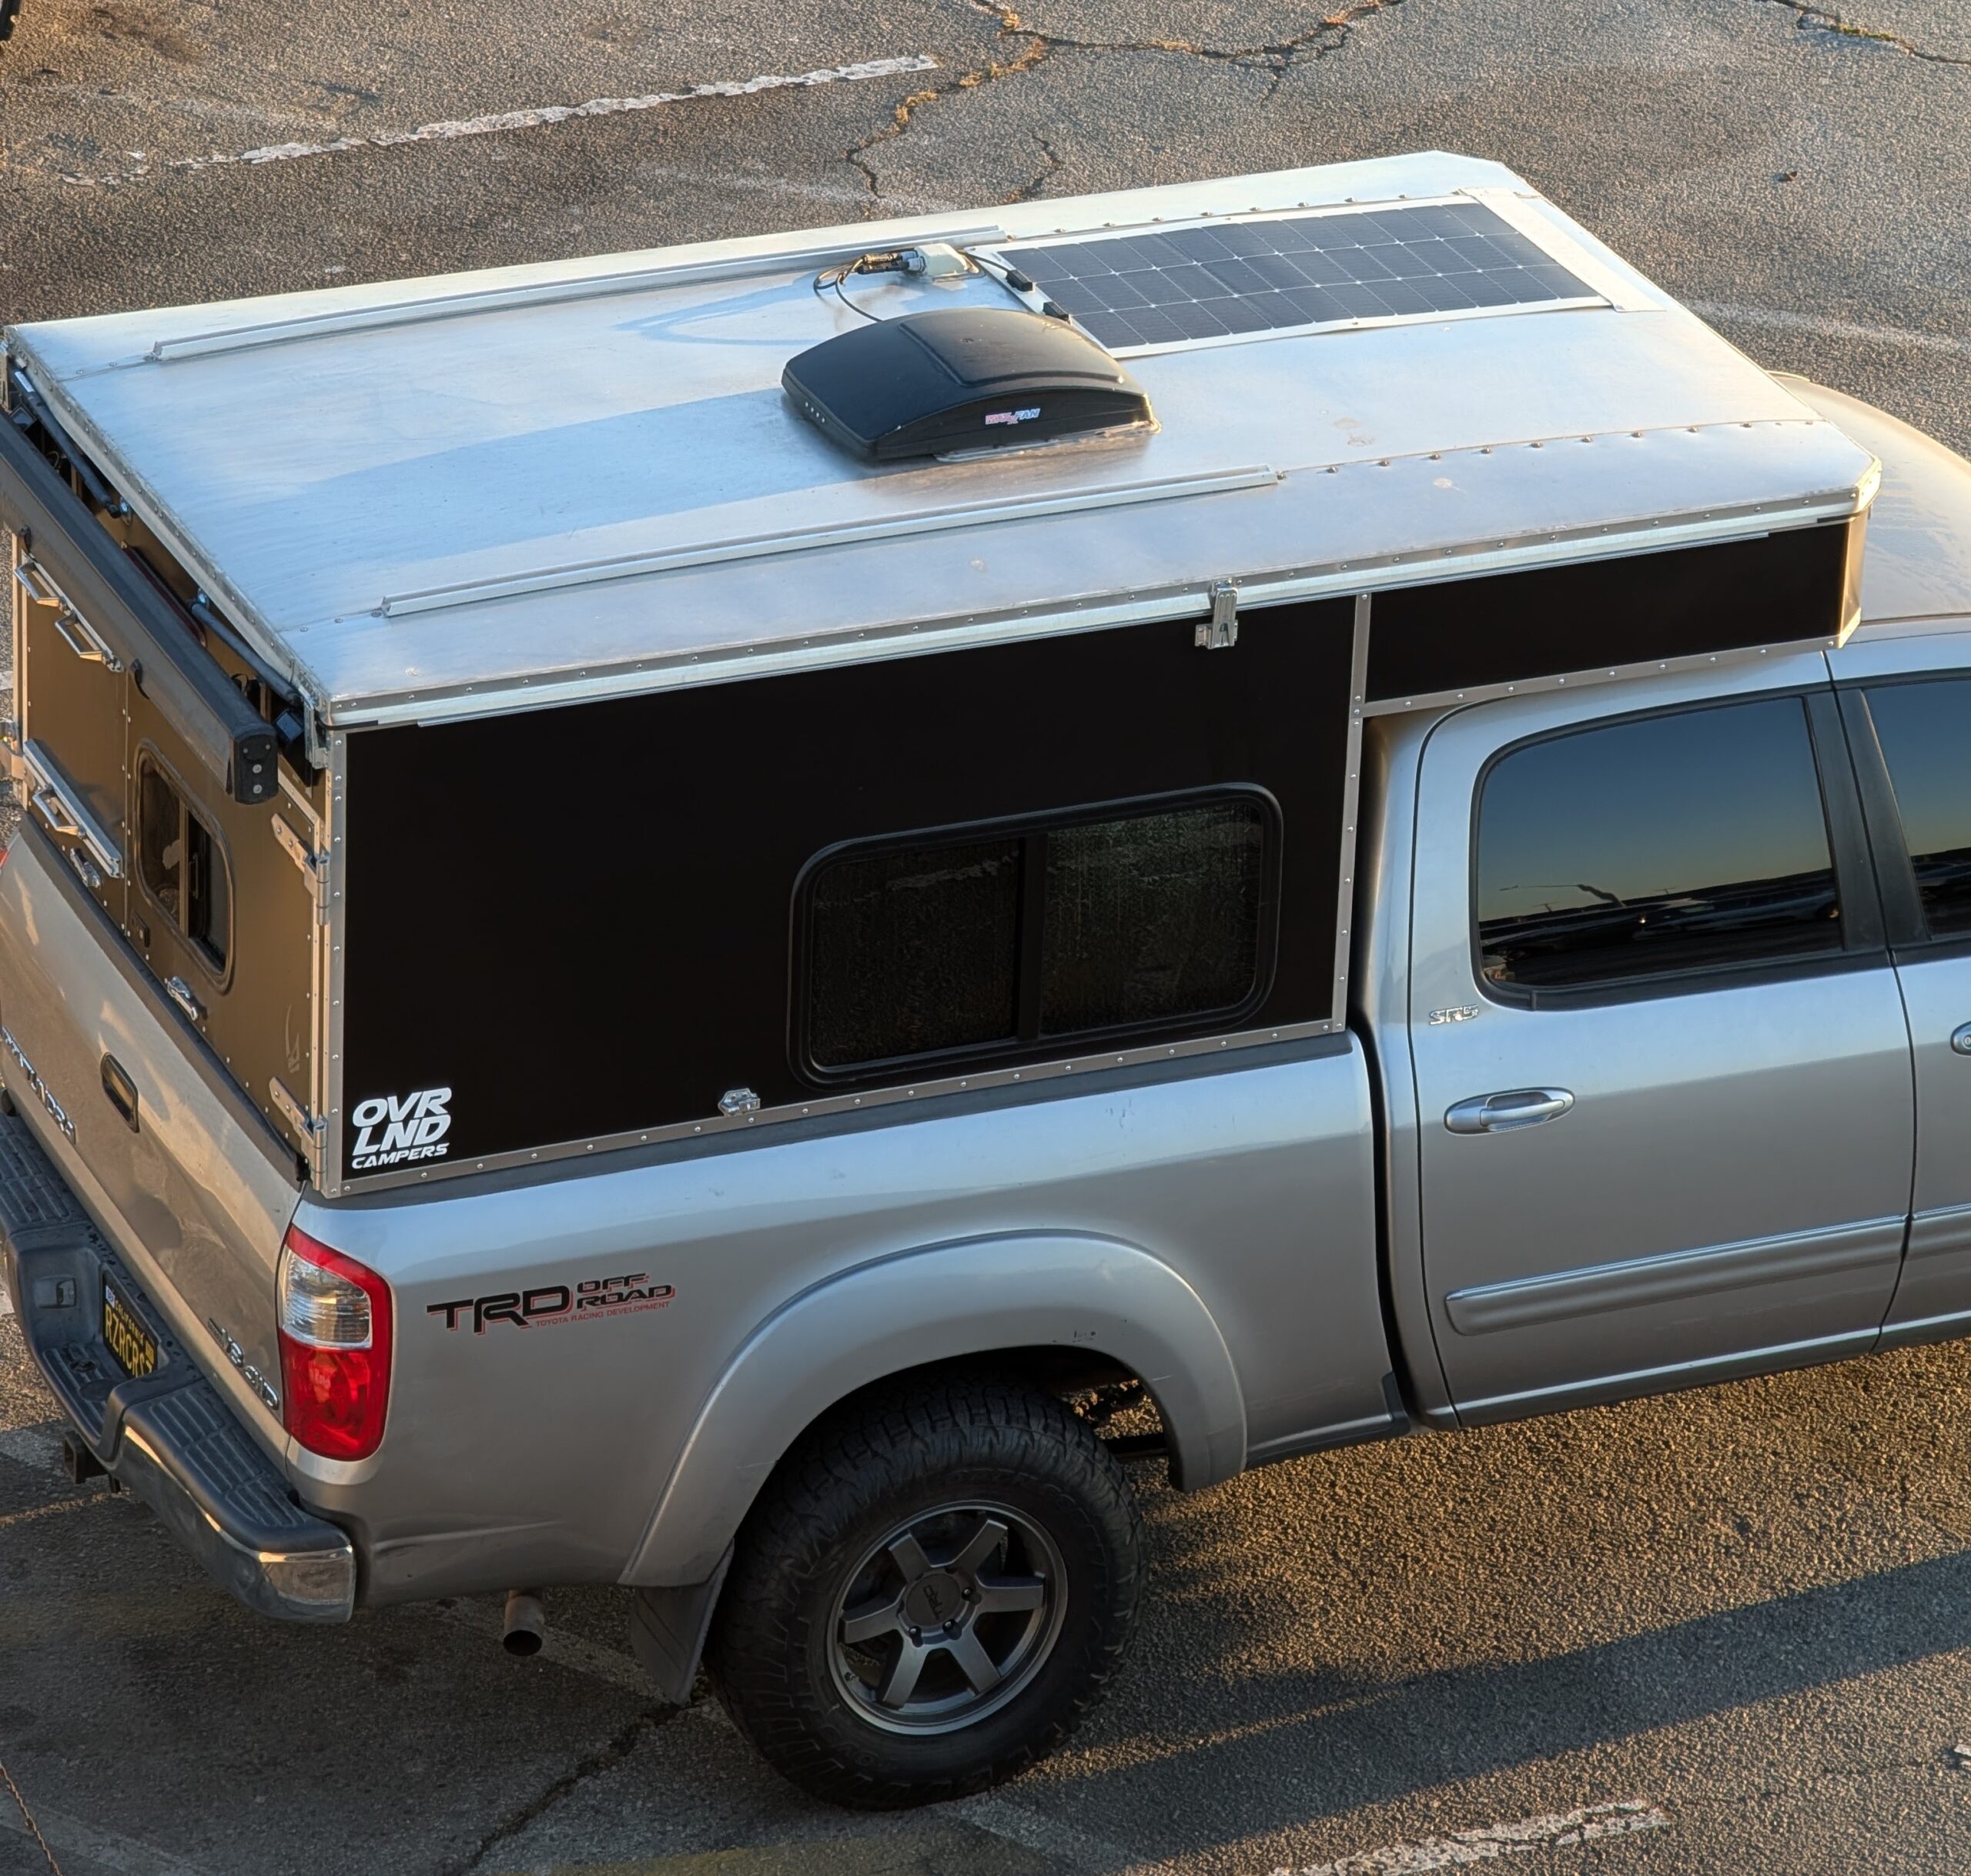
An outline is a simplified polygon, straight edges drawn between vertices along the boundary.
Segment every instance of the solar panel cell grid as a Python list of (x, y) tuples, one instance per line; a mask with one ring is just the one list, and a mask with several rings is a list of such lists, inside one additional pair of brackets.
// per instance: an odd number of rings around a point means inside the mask
[(1594, 299), (1589, 288), (1489, 209), (1474, 203), (1284, 217), (1003, 249), (1001, 258), (1026, 273), (1103, 345), (1120, 349), (1362, 319), (1427, 316), (1444, 313)]

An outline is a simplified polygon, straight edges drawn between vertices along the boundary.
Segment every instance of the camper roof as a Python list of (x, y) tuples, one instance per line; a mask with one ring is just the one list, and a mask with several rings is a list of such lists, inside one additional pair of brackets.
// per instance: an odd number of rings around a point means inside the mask
[[(1429, 154), (530, 266), (18, 326), (5, 342), (59, 418), (211, 597), (340, 724), (421, 719), (1203, 609), (1214, 581), (1237, 582), (1244, 604), (1747, 533), (1855, 512), (1873, 489), (1874, 460), (1505, 169), (1458, 155)], [(1139, 328), (1106, 328), (1160, 420), (1156, 433), (955, 460), (860, 463), (795, 413), (780, 386), (789, 358), (860, 319), (816, 275), (869, 251), (937, 240), (989, 255), (1079, 236), (1083, 274), (1103, 267), (1098, 238), (1401, 204), (1478, 206), (1535, 249), (1548, 298), (1378, 314), (1144, 343)], [(944, 306), (1019, 304), (1003, 273), (1017, 258), (951, 282), (852, 275), (847, 299), (881, 318)]]

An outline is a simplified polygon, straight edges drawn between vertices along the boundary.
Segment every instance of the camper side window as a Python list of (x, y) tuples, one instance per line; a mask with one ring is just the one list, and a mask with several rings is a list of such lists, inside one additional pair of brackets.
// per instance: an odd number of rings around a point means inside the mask
[(139, 778), (139, 858), (140, 878), (149, 896), (213, 973), (223, 975), (229, 956), (231, 920), (231, 886), (223, 848), (206, 823), (190, 809), (170, 775), (148, 753), (140, 758)]
[(1254, 1008), (1268, 988), (1279, 851), (1277, 809), (1269, 795), (1243, 789), (1106, 811), (950, 831), (913, 841), (862, 842), (825, 854), (804, 878), (797, 928), (805, 934), (799, 995), (805, 1067), (820, 1078), (864, 1076), (897, 1065), (1031, 1052), (1037, 1048), (1173, 1028), (1218, 1027)]

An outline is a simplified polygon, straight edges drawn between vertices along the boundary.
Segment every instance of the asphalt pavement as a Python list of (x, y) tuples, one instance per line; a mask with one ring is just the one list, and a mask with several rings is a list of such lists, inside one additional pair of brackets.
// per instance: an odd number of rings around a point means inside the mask
[[(1971, 1353), (1926, 1349), (1684, 1396), (1290, 1462), (1191, 1499), (1139, 1470), (1156, 1575), (1144, 1634), (1120, 1689), (1063, 1754), (989, 1798), (885, 1820), (817, 1807), (759, 1767), (712, 1703), (656, 1707), (630, 1662), (621, 1592), (564, 1593), (543, 1657), (507, 1660), (490, 1602), (370, 1613), (333, 1632), (259, 1623), (206, 1583), (142, 1509), (55, 1470), (54, 1407), (0, 1320), (0, 1755), (67, 1876), (278, 1876), (279, 1872), (580, 1872), (581, 1876), (1380, 1875), (1504, 1861), (1534, 1876), (1961, 1871), (1971, 1860)], [(1971, 0), (1868, 0), (1854, 13), (1780, 0), (1360, 0), (1330, 8), (1255, 0), (698, 0), (690, 8), (573, 0), (497, 8), (457, 0), (28, 0), (0, 56), (0, 319), (188, 302), (1441, 146), (1507, 161), (1765, 363), (1817, 376), (1971, 448)], [(49, 1867), (0, 1787), (0, 1876)]]

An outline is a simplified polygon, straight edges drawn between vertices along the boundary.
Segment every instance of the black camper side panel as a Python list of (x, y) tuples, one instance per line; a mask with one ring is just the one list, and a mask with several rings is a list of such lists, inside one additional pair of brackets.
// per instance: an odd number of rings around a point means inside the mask
[(1373, 598), (1367, 696), (1372, 707), (1563, 674), (1838, 637), (1845, 623), (1850, 536), (1864, 526), (1859, 520), (1782, 531), (1759, 538), (1419, 586), (1378, 594)]
[[(1348, 751), (1353, 600), (1244, 612), (1234, 647), (1200, 650), (1188, 619), (699, 687), (467, 722), (352, 733), (347, 745), (343, 1177), (449, 1170), (476, 1160), (714, 1119), (728, 1091), (751, 1090), (768, 1111), (851, 1092), (1159, 1041), (1330, 1019), (1336, 1008), (1336, 946)], [(1210, 1013), (1156, 1022), (1173, 1005), (1156, 968), (1190, 968), (1183, 934), (1121, 988), (1055, 968), (1051, 1015), (1033, 991), (1042, 944), (1064, 950), (1117, 885), (1116, 851), (1160, 854), (1190, 830), (1217, 843), (1204, 858), (1178, 856), (1210, 888), (1252, 894), (1258, 929), (1250, 951), (1196, 993)], [(955, 1048), (910, 1055), (926, 1029), (902, 1004), (927, 1004)], [(952, 909), (943, 924), (899, 930), (943, 894)], [(878, 955), (903, 959), (912, 980), (888, 995)], [(959, 1000), (987, 1008), (1004, 981), (1006, 1034)]]

